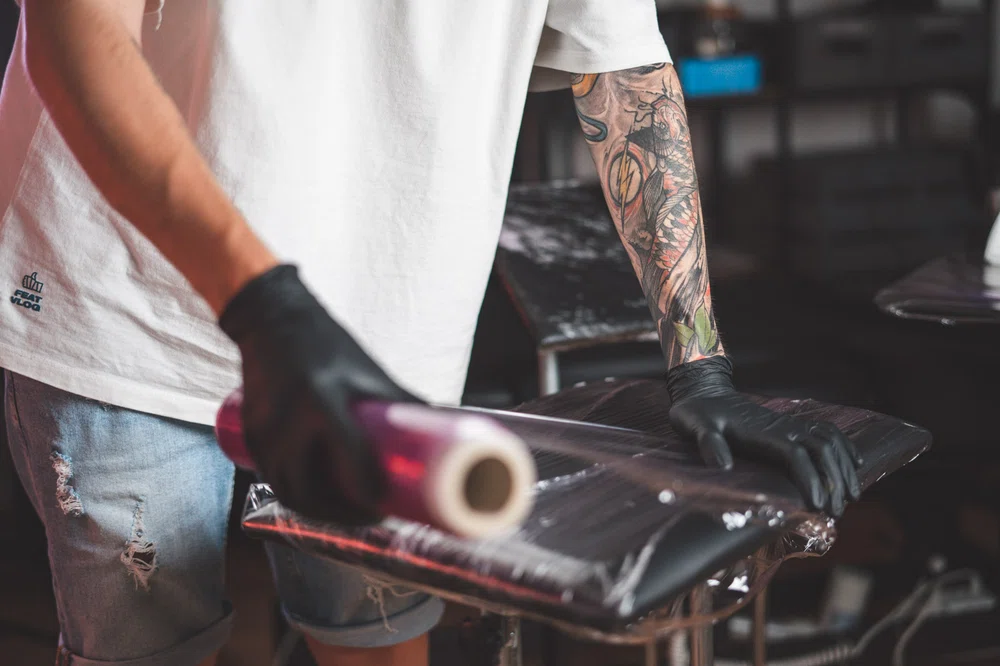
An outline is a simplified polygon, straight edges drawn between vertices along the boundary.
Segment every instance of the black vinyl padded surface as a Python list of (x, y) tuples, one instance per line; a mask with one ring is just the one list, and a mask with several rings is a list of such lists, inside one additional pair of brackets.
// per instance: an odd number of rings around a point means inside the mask
[(615, 341), (655, 338), (656, 329), (640, 286), (611, 218), (599, 186), (546, 184), (542, 185), (516, 185), (511, 188), (497, 254), (497, 268), (501, 279), (540, 349), (562, 349)]
[(960, 254), (935, 259), (904, 278), (880, 291), (875, 300), (878, 307), (888, 314), (903, 318), (935, 321), (946, 325), (977, 323), (1000, 324), (1000, 267), (985, 265), (981, 260), (973, 261)]
[[(515, 535), (491, 542), (465, 540), (402, 521), (389, 521), (372, 529), (344, 530), (303, 520), (284, 510), (263, 486), (251, 492), (242, 523), (250, 535), (287, 541), (299, 548), (449, 596), (610, 634), (624, 632), (649, 613), (664, 608), (721, 569), (735, 564), (767, 545), (781, 543), (794, 525), (752, 519), (736, 529), (724, 519), (727, 505), (739, 511), (741, 498), (768, 498), (764, 504), (781, 508), (786, 515), (809, 516), (797, 491), (781, 470), (740, 459), (732, 472), (708, 470), (699, 462), (694, 445), (676, 438), (666, 420), (668, 397), (664, 381), (631, 380), (590, 383), (521, 406), (523, 413), (584, 421), (643, 432), (662, 438), (648, 457), (626, 452), (621, 460), (640, 464), (661, 477), (665, 488), (679, 477), (695, 480), (698, 491), (684, 500), (665, 504), (661, 493), (627, 475), (617, 476), (613, 465), (595, 463), (585, 455), (557, 455), (550, 446), (533, 448), (541, 480), (531, 516)], [(858, 409), (804, 401), (756, 399), (776, 410), (834, 422), (857, 444), (865, 460), (859, 476), (865, 488), (909, 462), (930, 446), (931, 436), (926, 430), (890, 417)], [(546, 441), (558, 441), (572, 427), (544, 424)], [(531, 446), (543, 430), (530, 428), (519, 432)], [(601, 442), (587, 444), (600, 453)]]

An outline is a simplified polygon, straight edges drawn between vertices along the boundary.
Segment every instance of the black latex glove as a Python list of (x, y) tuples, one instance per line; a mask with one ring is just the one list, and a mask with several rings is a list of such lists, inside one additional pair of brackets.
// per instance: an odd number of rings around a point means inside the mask
[(842, 514), (847, 498), (859, 500), (861, 489), (855, 468), (863, 462), (854, 444), (832, 424), (779, 414), (750, 401), (733, 389), (731, 362), (723, 355), (679, 365), (668, 372), (668, 385), (672, 401), (669, 417), (676, 430), (695, 439), (705, 463), (729, 469), (733, 464), (733, 452), (777, 463), (788, 471), (811, 507), (838, 516)]
[(242, 413), (246, 445), (260, 475), (286, 507), (312, 518), (352, 526), (371, 524), (381, 518), (376, 508), (385, 491), (385, 479), (377, 459), (351, 414), (350, 406), (355, 400), (415, 401), (413, 397), (395, 384), (328, 313), (300, 281), (295, 266), (281, 265), (252, 280), (229, 302), (220, 318), (220, 326), (238, 345), (242, 356), (244, 401)]

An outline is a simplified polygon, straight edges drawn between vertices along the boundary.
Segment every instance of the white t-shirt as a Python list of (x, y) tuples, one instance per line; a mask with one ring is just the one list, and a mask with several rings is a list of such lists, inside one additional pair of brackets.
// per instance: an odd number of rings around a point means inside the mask
[(1000, 266), (1000, 214), (995, 219), (994, 224), (989, 235), (985, 253), (985, 261), (992, 266)]
[[(654, 0), (369, 0), (349, 2), (226, 0), (166, 0), (161, 12), (146, 16), (143, 49), (163, 86), (177, 104), (216, 176), (258, 233), (280, 258), (299, 265), (304, 280), (328, 309), (399, 383), (419, 396), (437, 403), (458, 403), (462, 393), (474, 331), (501, 224), (516, 139), (532, 73), (540, 87), (568, 86), (568, 74), (612, 71), (670, 60), (656, 21)], [(0, 266), (0, 366), (90, 399), (197, 423), (212, 423), (220, 400), (240, 382), (238, 351), (218, 329), (213, 314), (176, 270), (102, 199), (71, 155), (33, 91), (23, 66), (23, 24), (0, 99)]]

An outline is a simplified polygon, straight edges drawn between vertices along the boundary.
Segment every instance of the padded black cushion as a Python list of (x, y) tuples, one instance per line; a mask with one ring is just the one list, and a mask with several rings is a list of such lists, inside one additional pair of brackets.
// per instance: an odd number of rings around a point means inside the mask
[[(541, 480), (532, 514), (517, 534), (492, 542), (467, 541), (401, 521), (388, 521), (375, 529), (349, 530), (304, 521), (284, 510), (260, 487), (250, 495), (243, 523), (249, 534), (291, 541), (296, 547), (446, 595), (603, 632), (622, 632), (646, 614), (665, 607), (720, 569), (734, 564), (788, 534), (779, 524), (757, 519), (736, 530), (722, 519), (729, 509), (750, 506), (756, 511), (779, 506), (785, 516), (808, 514), (794, 486), (780, 470), (739, 459), (731, 473), (705, 469), (693, 446), (675, 436), (665, 418), (669, 403), (664, 381), (631, 380), (593, 383), (522, 405), (521, 412), (613, 426), (596, 437), (581, 435), (572, 423), (498, 416), (532, 446)], [(896, 419), (857, 409), (804, 401), (757, 399), (775, 410), (833, 421), (857, 444), (866, 461), (859, 475), (865, 488), (913, 459), (931, 444), (929, 432)], [(675, 485), (678, 478), (686, 483), (684, 496), (666, 503), (655, 488)], [(657, 436), (640, 443), (635, 430)], [(759, 506), (753, 504), (762, 494), (768, 499)]]
[(987, 266), (980, 260), (973, 261), (962, 255), (954, 255), (934, 260), (904, 278), (880, 291), (876, 297), (876, 305), (889, 314), (903, 318), (928, 320), (950, 325), (959, 323), (1000, 324), (1000, 267)]

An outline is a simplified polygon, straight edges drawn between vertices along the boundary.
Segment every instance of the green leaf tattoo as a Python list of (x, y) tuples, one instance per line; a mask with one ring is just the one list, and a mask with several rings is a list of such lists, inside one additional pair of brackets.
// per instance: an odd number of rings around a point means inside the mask
[(711, 348), (710, 343), (713, 337), (713, 329), (712, 322), (703, 303), (697, 311), (695, 315), (695, 331), (701, 353), (707, 353)]
[(673, 322), (677, 340), (681, 347), (687, 348), (693, 340), (697, 343), (697, 348), (700, 354), (708, 354), (715, 351), (718, 340), (717, 330), (713, 324), (712, 319), (705, 305), (701, 305), (694, 315), (694, 329), (680, 322)]
[(717, 350), (718, 336), (717, 329), (713, 328), (711, 332), (711, 335), (706, 345), (703, 349), (703, 353), (707, 354), (716, 352)]
[(687, 347), (691, 339), (695, 334), (694, 330), (682, 323), (676, 322), (674, 324), (675, 331), (678, 341), (682, 347)]

